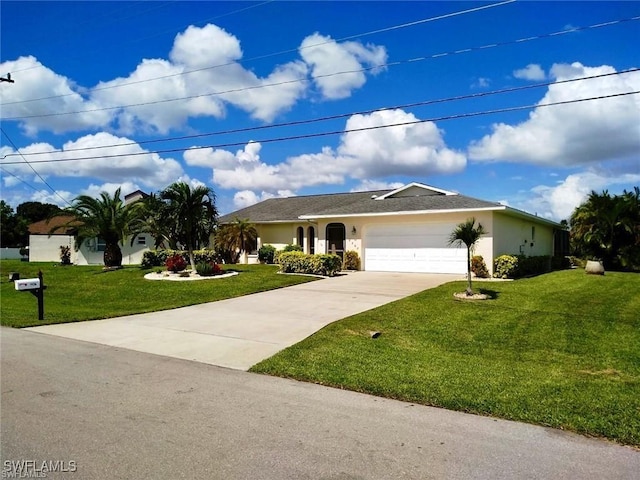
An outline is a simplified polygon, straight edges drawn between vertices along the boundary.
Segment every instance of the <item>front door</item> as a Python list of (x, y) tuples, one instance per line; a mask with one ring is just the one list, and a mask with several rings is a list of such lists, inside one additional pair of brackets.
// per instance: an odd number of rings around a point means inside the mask
[(340, 223), (331, 223), (326, 226), (327, 253), (332, 253), (338, 255), (343, 259), (345, 244), (346, 232), (344, 224)]

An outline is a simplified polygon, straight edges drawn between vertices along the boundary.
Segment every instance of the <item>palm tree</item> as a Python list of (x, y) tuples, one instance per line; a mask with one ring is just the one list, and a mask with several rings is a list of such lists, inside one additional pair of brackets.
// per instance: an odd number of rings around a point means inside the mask
[(233, 263), (237, 263), (240, 256), (243, 252), (248, 252), (255, 249), (258, 233), (254, 224), (250, 223), (249, 219), (243, 219), (236, 217), (232, 223), (222, 226), (216, 234), (215, 240), (217, 245), (231, 257)]
[(192, 188), (185, 182), (175, 182), (161, 192), (160, 198), (167, 202), (167, 210), (169, 221), (175, 222), (175, 232), (177, 240), (186, 248), (190, 261), (191, 267), (195, 272), (195, 261), (193, 253), (194, 248), (202, 243), (208, 243), (209, 236), (214, 228), (217, 217), (217, 211), (215, 205), (215, 195), (211, 189), (203, 185)]
[(139, 201), (141, 202), (141, 217), (139, 218), (137, 227), (141, 233), (149, 233), (154, 239), (154, 248), (157, 249), (163, 247), (177, 250), (177, 241), (176, 223), (171, 220), (168, 204), (157, 195), (153, 193)]
[(120, 197), (121, 190), (118, 188), (112, 198), (107, 192), (102, 192), (98, 199), (85, 195), (76, 197), (70, 207), (63, 211), (74, 218), (66, 223), (56, 227), (49, 233), (53, 233), (59, 229), (72, 227), (77, 230), (75, 246), (77, 251), (86, 239), (98, 238), (104, 240), (105, 246), (103, 258), (105, 267), (120, 267), (122, 263), (122, 254), (120, 246), (128, 236), (137, 236), (136, 220), (139, 214), (139, 206), (134, 203), (127, 205)]
[(457, 244), (459, 246), (463, 244), (467, 247), (467, 272), (468, 286), (466, 292), (468, 296), (473, 295), (471, 273), (471, 250), (483, 235), (488, 234), (484, 228), (480, 223), (476, 224), (475, 218), (472, 217), (461, 223), (451, 232), (449, 239), (449, 245)]
[(623, 195), (611, 196), (606, 190), (599, 194), (593, 190), (586, 201), (577, 207), (572, 214), (570, 221), (572, 246), (578, 255), (584, 255), (602, 260), (606, 268), (633, 268), (640, 258), (640, 230), (639, 226), (640, 218), (640, 190), (636, 186), (633, 192), (624, 191)]

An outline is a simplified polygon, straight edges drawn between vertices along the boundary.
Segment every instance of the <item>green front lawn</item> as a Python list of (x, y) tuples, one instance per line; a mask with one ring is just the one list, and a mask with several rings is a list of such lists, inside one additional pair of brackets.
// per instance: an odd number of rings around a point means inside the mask
[[(2, 326), (23, 327), (56, 323), (97, 319), (168, 309), (230, 298), (306, 282), (314, 278), (300, 276), (278, 275), (276, 265), (230, 265), (223, 268), (239, 271), (239, 275), (230, 278), (182, 282), (144, 280), (144, 275), (157, 269), (143, 270), (136, 266), (113, 271), (103, 271), (101, 266), (57, 266), (51, 263), (29, 263), (2, 259), (0, 263), (0, 318)], [(37, 318), (37, 299), (29, 293), (15, 291), (13, 283), (9, 281), (9, 272), (19, 272), (21, 278), (37, 277), (39, 268), (42, 270), (46, 287), (44, 306), (45, 320), (40, 322)]]
[[(585, 275), (582, 270), (556, 272), (534, 278), (502, 283), (474, 283), (474, 288), (489, 292), (495, 298), (483, 302), (471, 303), (454, 300), (453, 293), (464, 291), (465, 282), (450, 283), (332, 324), (300, 343), (253, 367), (252, 371), (294, 378), (428, 405), (550, 426), (613, 439), (623, 443), (640, 445), (640, 274), (608, 273), (602, 277)], [(382, 331), (380, 338), (371, 339), (369, 331)]]

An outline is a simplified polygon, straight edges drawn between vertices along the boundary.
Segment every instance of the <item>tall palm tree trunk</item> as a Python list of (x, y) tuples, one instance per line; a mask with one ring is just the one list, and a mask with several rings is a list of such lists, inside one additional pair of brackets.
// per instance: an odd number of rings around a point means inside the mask
[(103, 256), (104, 265), (107, 267), (122, 267), (122, 253), (118, 243), (108, 242), (105, 246), (105, 250)]
[(472, 296), (473, 295), (471, 274), (472, 276), (471, 267), (471, 248), (467, 248), (467, 280), (468, 284), (466, 292), (468, 296)]

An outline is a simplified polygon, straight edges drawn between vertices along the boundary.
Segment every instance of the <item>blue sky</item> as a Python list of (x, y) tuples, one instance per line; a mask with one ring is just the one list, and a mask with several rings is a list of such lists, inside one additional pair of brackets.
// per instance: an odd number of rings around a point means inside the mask
[[(15, 83), (0, 82), (2, 130), (0, 150), (1, 198), (14, 206), (30, 199), (63, 205), (79, 194), (97, 195), (102, 191), (158, 191), (179, 179), (214, 189), (221, 214), (270, 197), (388, 188), (415, 181), (487, 200), (498, 201), (555, 220), (566, 218), (591, 190), (617, 192), (640, 184), (640, 94), (627, 94), (640, 90), (640, 72), (619, 73), (639, 66), (640, 18), (640, 2), (598, 2), (320, 1), (276, 1), (59, 2), (3, 1), (0, 6), (1, 28), (0, 77), (10, 73)], [(620, 94), (626, 95), (545, 107), (539, 105)]]

